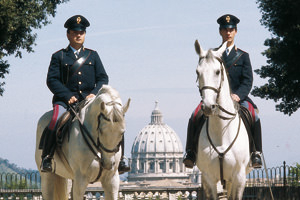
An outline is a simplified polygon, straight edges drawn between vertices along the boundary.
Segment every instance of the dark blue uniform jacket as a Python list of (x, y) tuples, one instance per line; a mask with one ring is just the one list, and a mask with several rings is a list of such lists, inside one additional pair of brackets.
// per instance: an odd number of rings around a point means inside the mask
[(228, 56), (227, 56), (225, 52), (224, 53), (222, 57), (228, 74), (229, 74), (229, 81), (231, 90), (233, 94), (237, 94), (241, 100), (241, 101), (245, 101), (245, 100), (253, 104), (254, 107), (256, 107), (252, 100), (248, 97), (249, 94), (251, 90), (253, 82), (253, 76), (251, 64), (249, 56), (249, 54), (239, 49), (234, 46), (230, 52)]
[(92, 93), (96, 95), (98, 91), (102, 86), (104, 84), (108, 84), (108, 77), (98, 54), (96, 51), (85, 48), (82, 48), (80, 52), (79, 57), (83, 56), (85, 51), (89, 51), (90, 55), (81, 67), (77, 72), (71, 75), (71, 68), (76, 60), (74, 53), (69, 46), (65, 49), (62, 49), (53, 54), (51, 60), (47, 76), (47, 85), (48, 87), (54, 95), (53, 98), (53, 104), (60, 104), (66, 108), (68, 102), (73, 95), (80, 101), (84, 99), (88, 95)]

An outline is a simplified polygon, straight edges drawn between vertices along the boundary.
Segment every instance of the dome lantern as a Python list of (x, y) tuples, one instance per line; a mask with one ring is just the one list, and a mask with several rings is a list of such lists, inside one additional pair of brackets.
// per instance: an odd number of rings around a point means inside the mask
[(156, 124), (163, 124), (163, 117), (161, 112), (158, 107), (158, 101), (156, 101), (155, 104), (155, 108), (152, 113), (151, 118), (151, 123), (150, 123), (151, 125)]

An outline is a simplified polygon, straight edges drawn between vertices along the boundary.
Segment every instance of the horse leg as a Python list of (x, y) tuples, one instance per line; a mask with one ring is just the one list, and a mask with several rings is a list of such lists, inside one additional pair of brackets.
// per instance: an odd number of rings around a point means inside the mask
[(73, 183), (72, 186), (72, 196), (73, 200), (82, 200), (84, 196), (86, 188), (87, 188), (88, 183), (87, 178), (81, 175), (81, 174), (79, 175), (75, 175), (75, 177), (72, 183)]
[(67, 180), (53, 173), (40, 173), (41, 175), (41, 183), (42, 195), (45, 200), (66, 200), (68, 199), (67, 186)]
[(228, 198), (227, 199), (228, 195), (227, 192), (227, 188), (224, 189), (222, 184), (221, 181), (218, 181), (216, 185), (217, 191), (216, 190), (217, 195), (217, 199), (220, 200), (227, 200)]
[(229, 200), (232, 192), (232, 183), (228, 181), (226, 183), (227, 197), (229, 197)]
[(246, 178), (245, 171), (242, 170), (236, 174), (234, 180), (233, 178), (232, 186), (232, 190), (230, 198), (236, 200), (242, 200), (242, 198), (245, 186), (246, 180)]
[(59, 200), (68, 200), (68, 179), (63, 178), (63, 177), (56, 175), (55, 176), (55, 189), (56, 199)]
[(213, 200), (217, 198), (216, 194), (217, 194), (216, 186), (215, 188), (211, 182), (207, 180), (209, 180), (207, 176), (208, 175), (202, 174), (202, 183), (205, 193), (206, 199), (211, 200)]
[(54, 186), (55, 178), (55, 174), (51, 173), (40, 173), (41, 175), (41, 188), (43, 199), (48, 200), (54, 200), (55, 198), (55, 184)]
[(118, 199), (119, 183), (120, 182), (119, 175), (118, 171), (116, 171), (114, 175), (110, 178), (107, 174), (107, 176), (105, 176), (105, 171), (102, 175), (101, 180), (102, 186), (104, 190), (105, 198), (105, 200), (116, 200)]

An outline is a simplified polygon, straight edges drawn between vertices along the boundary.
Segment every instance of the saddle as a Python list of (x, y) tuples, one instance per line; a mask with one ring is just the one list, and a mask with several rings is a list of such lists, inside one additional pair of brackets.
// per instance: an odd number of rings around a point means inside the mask
[(238, 111), (246, 128), (248, 134), (250, 147), (250, 151), (251, 153), (254, 149), (255, 151), (254, 139), (253, 141), (254, 124), (255, 120), (252, 115), (250, 111), (245, 107), (241, 105), (239, 111)]
[[(75, 115), (71, 113), (73, 112), (67, 111), (62, 114), (62, 115), (58, 120), (57, 125), (54, 131), (56, 135), (56, 143), (58, 146), (62, 146), (63, 141), (66, 135), (68, 135), (68, 140), (70, 136), (70, 131), (69, 131), (73, 120), (75, 116)], [(39, 149), (43, 149), (45, 135), (47, 131), (48, 127), (45, 127), (45, 128), (42, 134), (39, 145)]]

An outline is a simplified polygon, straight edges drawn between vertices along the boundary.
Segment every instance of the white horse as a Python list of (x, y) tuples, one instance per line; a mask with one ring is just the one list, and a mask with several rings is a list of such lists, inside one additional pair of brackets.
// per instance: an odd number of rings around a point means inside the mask
[[(54, 157), (53, 165), (54, 169), (54, 173), (47, 173), (41, 172), (42, 190), (43, 198), (47, 200), (64, 200), (69, 198), (67, 185), (68, 179), (72, 179), (72, 196), (74, 200), (82, 200), (87, 186), (90, 182), (96, 182), (100, 181), (104, 190), (105, 195), (105, 199), (117, 199), (119, 187), (119, 178), (118, 167), (121, 155), (120, 143), (125, 130), (125, 126), (124, 115), (128, 108), (130, 103), (130, 98), (127, 102), (125, 106), (123, 106), (118, 92), (110, 86), (104, 85), (99, 91), (95, 98), (89, 100), (81, 110), (78, 116), (74, 119), (70, 129), (70, 136), (64, 140), (62, 147), (57, 148)], [(42, 116), (38, 123), (36, 141), (36, 151), (35, 156), (37, 167), (40, 168), (42, 150), (39, 149), (39, 144), (42, 133), (44, 129), (49, 123), (52, 115), (52, 110)], [(83, 122), (83, 126), (79, 125)]]
[(202, 110), (207, 119), (201, 131), (198, 143), (197, 160), (196, 164), (202, 173), (202, 181), (205, 192), (208, 199), (228, 199), (226, 198), (237, 200), (242, 199), (243, 192), (245, 187), (246, 180), (246, 176), (251, 170), (250, 164), (249, 141), (246, 129), (238, 113), (238, 105), (232, 99), (227, 74), (221, 57), (226, 48), (226, 42), (217, 50), (212, 50), (204, 51), (196, 39), (195, 46), (196, 51), (199, 56), (199, 60), (196, 72), (198, 77), (198, 85), (202, 98)]

